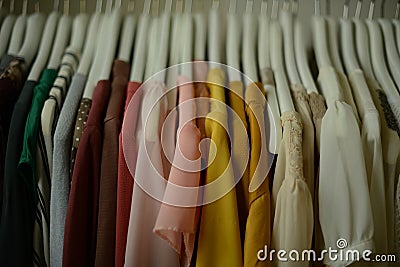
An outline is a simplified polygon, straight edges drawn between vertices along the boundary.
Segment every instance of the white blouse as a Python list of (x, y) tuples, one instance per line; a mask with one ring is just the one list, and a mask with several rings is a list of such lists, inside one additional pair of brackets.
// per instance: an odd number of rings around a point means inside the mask
[[(320, 169), (319, 192), (319, 218), (325, 244), (325, 248), (342, 249), (344, 254), (349, 250), (358, 250), (361, 255), (364, 250), (373, 250), (373, 239), (374, 229), (368, 182), (359, 128), (352, 107), (342, 101), (341, 89), (337, 74), (332, 67), (321, 68), (318, 80), (326, 99), (328, 108), (322, 121), (321, 134)], [(325, 254), (325, 263), (331, 267), (346, 266), (352, 263), (355, 259), (331, 261)]]

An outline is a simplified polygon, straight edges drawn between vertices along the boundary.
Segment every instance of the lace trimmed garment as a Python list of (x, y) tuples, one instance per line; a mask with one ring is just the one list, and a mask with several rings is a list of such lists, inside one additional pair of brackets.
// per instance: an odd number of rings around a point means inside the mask
[(298, 112), (301, 118), (303, 124), (302, 143), (302, 147), (304, 176), (309, 187), (310, 192), (313, 200), (314, 199), (315, 177), (315, 168), (314, 153), (314, 149), (309, 149), (314, 146), (315, 142), (314, 141), (315, 136), (314, 133), (314, 125), (313, 125), (311, 108), (310, 108), (308, 100), (309, 96), (303, 86), (299, 84), (296, 84), (291, 87), (292, 96), (296, 111)]
[[(311, 248), (313, 232), (313, 213), (312, 198), (305, 178), (303, 174), (302, 137), (302, 133), (303, 127), (300, 115), (294, 111), (289, 111), (282, 114), (283, 138), (280, 146), (275, 173), (273, 185), (273, 206), (275, 202), (275, 209), (272, 234), (272, 249), (289, 251), (294, 249), (298, 251), (306, 250)], [(293, 266), (297, 267), (304, 266), (309, 266), (309, 262), (305, 261), (300, 262), (286, 261), (278, 261), (275, 256), (272, 266)]]
[[(369, 78), (367, 76), (367, 84), (373, 100), (379, 113), (382, 147), (383, 163), (386, 203), (386, 212), (388, 252), (391, 253), (396, 249), (397, 256), (400, 256), (400, 191), (399, 184), (395, 182), (398, 180), (400, 169), (400, 139), (396, 131), (398, 129), (392, 112), (385, 93), (375, 79)], [(395, 202), (392, 200), (396, 193)]]

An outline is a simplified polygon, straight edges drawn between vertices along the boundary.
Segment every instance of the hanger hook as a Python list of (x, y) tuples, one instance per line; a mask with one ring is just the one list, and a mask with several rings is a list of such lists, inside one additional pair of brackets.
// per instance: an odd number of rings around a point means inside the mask
[(396, 4), (396, 6), (395, 19), (399, 19), (399, 14), (400, 16), (399, 12), (400, 14), (400, 0), (398, 0)]
[(36, 13), (39, 13), (40, 11), (40, 1), (38, 0), (35, 2), (34, 9)]
[(278, 0), (273, 0), (272, 8), (271, 17), (272, 19), (276, 19), (278, 16), (278, 12), (279, 4)]
[(220, 0), (213, 0), (212, 5), (212, 9), (219, 9), (220, 2), (218, 1)]
[(96, 7), (96, 11), (97, 13), (101, 13), (102, 9), (103, 0), (97, 0)]
[(135, 6), (135, 2), (134, 0), (130, 0), (128, 3), (128, 11), (129, 13), (133, 13), (134, 11)]
[(192, 0), (186, 0), (185, 5), (185, 13), (191, 13), (192, 11), (192, 4), (193, 4)]
[(291, 6), (290, 0), (284, 0), (283, 3), (282, 9), (285, 11), (289, 11), (290, 9), (290, 4)]
[(63, 11), (64, 15), (69, 16), (70, 1), (68, 0), (64, 0), (64, 6)]
[(253, 11), (253, 5), (254, 1), (252, 0), (247, 0), (246, 5), (246, 13), (251, 14)]
[(292, 0), (292, 12), (293, 14), (297, 14), (298, 13), (299, 5), (299, 1), (297, 0)]
[(230, 0), (229, 13), (230, 14), (235, 14), (236, 12), (237, 4), (237, 0)]
[(27, 14), (28, 4), (28, 0), (24, 0), (23, 3), (22, 10), (22, 14), (25, 15)]
[(315, 0), (315, 16), (321, 16), (321, 9), (320, 0)]
[(144, 14), (148, 14), (146, 15), (150, 14), (150, 10), (152, 2), (152, 0), (147, 0), (144, 2), (143, 13)]
[(86, 0), (80, 0), (80, 13), (86, 13)]
[(371, 0), (369, 9), (368, 18), (368, 19), (372, 20), (373, 18), (375, 6), (375, 0)]
[(165, 4), (164, 10), (165, 12), (169, 12), (169, 14), (172, 10), (172, 0), (167, 0)]
[(349, 4), (350, 0), (345, 0), (343, 7), (343, 17), (344, 19), (348, 19), (349, 15)]
[(261, 8), (260, 15), (265, 16), (267, 16), (268, 4), (268, 0), (262, 0), (261, 4)]
[(356, 8), (355, 13), (355, 18), (359, 19), (360, 17), (362, 7), (363, 1), (364, 0), (357, 0)]
[(107, 0), (106, 5), (106, 13), (110, 14), (109, 13), (111, 12), (112, 8), (113, 0)]

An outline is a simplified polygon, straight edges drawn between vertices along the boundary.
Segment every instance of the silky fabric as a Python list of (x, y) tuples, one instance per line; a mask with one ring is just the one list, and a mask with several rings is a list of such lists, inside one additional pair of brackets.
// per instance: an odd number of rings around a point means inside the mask
[(312, 149), (315, 143), (314, 140), (315, 137), (314, 132), (314, 127), (312, 119), (312, 114), (311, 109), (309, 105), (308, 99), (308, 95), (304, 87), (300, 84), (296, 84), (291, 87), (291, 92), (296, 111), (300, 114), (303, 126), (302, 139), (302, 145), (303, 167), (304, 176), (308, 185), (311, 195), (313, 201), (314, 199), (315, 177), (315, 164), (314, 149)]
[[(388, 241), (393, 235), (388, 236), (387, 229), (387, 214), (385, 185), (389, 183), (385, 181), (382, 149), (380, 121), (378, 112), (373, 101), (367, 85), (363, 71), (358, 68), (349, 74), (349, 80), (353, 90), (353, 94), (356, 102), (362, 123), (361, 134), (361, 138), (363, 149), (368, 182), (369, 186), (371, 203), (374, 225), (374, 240), (375, 248), (374, 252), (378, 254), (388, 254)], [(385, 266), (385, 263), (380, 265)]]
[(95, 266), (113, 266), (115, 261), (116, 216), (117, 200), (118, 159), (119, 135), (122, 123), (123, 107), (126, 95), (126, 87), (128, 82), (130, 70), (130, 64), (120, 60), (115, 60), (113, 67), (113, 79), (111, 87), (112, 88), (104, 122), (103, 144), (102, 148), (101, 167), (99, 195), (98, 218), (97, 234), (96, 253)]
[(97, 83), (93, 97), (93, 105), (86, 124), (78, 150), (72, 180), (65, 225), (63, 256), (63, 266), (94, 266), (95, 262), (98, 213), (98, 201), (103, 135), (103, 123), (109, 99), (111, 88), (109, 80), (102, 80)]
[(64, 240), (64, 234), (70, 187), (70, 157), (72, 137), (75, 124), (75, 119), (79, 104), (86, 82), (86, 76), (82, 74), (77, 73), (73, 77), (58, 120), (54, 135), (54, 139), (53, 168), (52, 172), (53, 176), (51, 187), (50, 216), (50, 266), (62, 266), (62, 256)]
[(230, 81), (229, 86), (228, 99), (230, 107), (236, 116), (232, 115), (229, 119), (230, 133), (232, 145), (231, 155), (232, 157), (232, 165), (235, 179), (241, 179), (236, 186), (236, 190), (238, 211), (241, 239), (241, 240), (244, 245), (247, 218), (249, 210), (249, 186), (250, 182), (249, 180), (248, 165), (250, 156), (249, 153), (250, 148), (248, 131), (248, 125), (246, 117), (243, 83), (240, 81)]
[[(210, 93), (210, 111), (207, 116), (206, 123), (206, 130), (207, 138), (209, 138), (214, 142), (215, 146), (210, 146), (209, 159), (209, 165), (206, 175), (205, 184), (209, 184), (219, 179), (219, 184), (217, 188), (213, 190), (209, 188), (204, 189), (203, 200), (211, 202), (202, 207), (202, 211), (199, 234), (196, 263), (196, 267), (209, 266), (243, 266), (239, 224), (237, 207), (236, 192), (234, 185), (234, 177), (233, 168), (231, 164), (227, 132), (228, 128), (227, 119), (227, 112), (225, 104), (225, 92), (224, 94), (225, 74), (221, 69), (215, 68), (209, 71), (207, 79), (207, 83)], [(217, 195), (222, 195), (222, 197), (214, 201), (210, 200)]]
[[(283, 137), (280, 146), (276, 167), (273, 185), (273, 196), (275, 207), (272, 234), (272, 249), (289, 251), (295, 250), (300, 252), (311, 248), (313, 232), (313, 212), (312, 197), (303, 173), (302, 138), (302, 133), (303, 127), (300, 114), (294, 111), (289, 111), (282, 114)], [(278, 259), (274, 258), (271, 266), (310, 266), (308, 261), (295, 262), (291, 261), (278, 261)]]
[(250, 150), (249, 175), (249, 185), (247, 189), (251, 191), (248, 196), (248, 216), (246, 226), (244, 245), (244, 266), (270, 266), (269, 261), (260, 261), (256, 256), (258, 251), (266, 246), (270, 247), (271, 241), (271, 233), (270, 228), (271, 222), (269, 180), (268, 176), (270, 159), (268, 158), (267, 139), (265, 129), (264, 113), (266, 102), (262, 91), (263, 85), (260, 83), (253, 83), (246, 88), (245, 96), (246, 104), (246, 112), (249, 124), (249, 130), (251, 138)]
[[(343, 102), (343, 97), (341, 93), (341, 85), (334, 69), (330, 67), (320, 68), (318, 82), (324, 93), (328, 108), (322, 121), (321, 135), (319, 191), (319, 217), (325, 244), (325, 248), (337, 248), (337, 241), (345, 238), (347, 245), (342, 251), (357, 250), (361, 253), (367, 249), (373, 250), (373, 240), (374, 228), (367, 176), (360, 133), (354, 113), (350, 106)], [(332, 261), (325, 257), (325, 263), (331, 267), (346, 266), (353, 263), (355, 259), (347, 259)]]
[(189, 266), (192, 258), (198, 222), (197, 206), (199, 194), (198, 190), (194, 190), (185, 194), (179, 191), (174, 185), (197, 188), (200, 184), (201, 157), (199, 149), (200, 137), (200, 132), (194, 120), (196, 113), (196, 104), (194, 101), (195, 92), (193, 83), (185, 76), (179, 76), (177, 81), (179, 96), (179, 120), (177, 138), (177, 143), (174, 158), (162, 204), (159, 213), (154, 229), (154, 232), (169, 243), (172, 248), (179, 254), (181, 261), (181, 266)]
[(197, 104), (197, 116), (196, 123), (201, 133), (201, 140), (206, 136), (205, 129), (205, 118), (202, 116), (206, 116), (209, 111), (209, 102), (205, 98), (209, 98), (210, 93), (207, 87), (206, 82), (208, 67), (207, 63), (200, 61), (196, 61), (194, 67), (193, 66), (195, 85), (194, 83), (195, 89), (195, 93), (196, 97), (204, 98), (199, 102)]
[[(387, 249), (390, 254), (396, 249), (395, 239), (398, 242), (400, 235), (395, 233), (400, 229), (398, 226), (400, 223), (399, 204), (397, 197), (394, 204), (393, 198), (400, 187), (396, 183), (400, 173), (400, 140), (397, 134), (395, 124), (393, 124), (391, 110), (388, 104), (386, 95), (375, 79), (367, 77), (367, 84), (376, 108), (379, 114), (382, 147), (384, 178), (385, 185), (386, 209), (387, 237)], [(400, 246), (397, 246), (397, 253), (399, 253)]]
[[(4, 55), (0, 67), (0, 129), (0, 198), (2, 198), (3, 188), (4, 171), (5, 167), (5, 158), (8, 135), (9, 128), (10, 126), (10, 122), (15, 102), (16, 102), (20, 93), (21, 88), (23, 84), (23, 67), (24, 69), (23, 59), (17, 58), (12, 56)], [(1, 215), (1, 209), (0, 212)]]
[(76, 115), (74, 131), (70, 155), (70, 178), (72, 178), (75, 162), (76, 157), (80, 141), (82, 137), (83, 133), (91, 108), (92, 103), (92, 99), (85, 98), (81, 98), (80, 105), (78, 111)]
[[(315, 185), (314, 189), (318, 190), (319, 186), (319, 172), (320, 164), (319, 166), (320, 158), (320, 140), (322, 120), (326, 112), (325, 100), (322, 95), (312, 92), (309, 96), (309, 105), (312, 112), (312, 117), (315, 130), (315, 142), (314, 147), (315, 155), (314, 159), (315, 165)], [(313, 201), (314, 213), (314, 248), (318, 255), (324, 248), (323, 236), (319, 220), (319, 212), (318, 191), (314, 195)], [(324, 266), (322, 261), (313, 262), (315, 267)]]
[(58, 72), (57, 77), (50, 91), (48, 98), (45, 102), (41, 114), (41, 126), (44, 142), (40, 146), (45, 148), (45, 154), (43, 154), (43, 161), (48, 161), (48, 168), (44, 171), (49, 173), (51, 178), (53, 158), (53, 139), (55, 128), (56, 128), (60, 112), (72, 78), (78, 66), (80, 55), (74, 48), (67, 48), (62, 59)]
[(24, 85), (20, 95), (16, 103), (11, 117), (10, 124), (5, 161), (4, 180), (4, 185), (2, 199), (2, 209), (0, 225), (0, 260), (4, 266), (27, 266), (32, 265), (33, 255), (33, 226), (35, 215), (35, 209), (31, 202), (30, 191), (25, 183), (18, 174), (17, 168), (21, 154), (26, 119), (29, 112), (33, 96), (33, 92), (37, 82), (27, 80)]
[[(125, 261), (125, 266), (146, 266), (150, 267), (155, 266), (179, 266), (179, 257), (175, 250), (169, 246), (167, 242), (163, 240), (153, 233), (154, 228), (161, 204), (158, 199), (164, 195), (165, 189), (164, 173), (161, 152), (160, 136), (162, 127), (167, 110), (166, 97), (159, 99), (166, 91), (165, 85), (161, 82), (152, 80), (144, 84), (142, 99), (141, 108), (138, 124), (136, 130), (136, 139), (123, 140), (124, 148), (131, 145), (131, 140), (137, 141), (138, 147), (138, 156), (137, 158), (130, 216), (126, 248)], [(125, 120), (123, 130), (123, 138), (132, 134), (132, 125)], [(129, 117), (134, 115), (133, 113), (137, 111), (136, 107), (130, 105), (125, 116)], [(128, 167), (133, 166), (132, 158), (126, 158)], [(145, 190), (152, 190), (152, 195), (148, 194)], [(156, 251), (157, 255), (152, 254)]]
[(124, 114), (126, 114), (127, 109), (130, 104), (133, 106), (133, 111), (126, 118), (132, 121), (133, 129), (130, 135), (129, 146), (123, 146), (122, 133), (122, 129), (119, 135), (118, 173), (117, 192), (116, 232), (115, 263), (115, 267), (120, 267), (124, 266), (127, 237), (128, 230), (132, 196), (134, 180), (129, 168), (128, 168), (125, 157), (125, 153), (129, 154), (132, 158), (131, 166), (132, 173), (135, 173), (137, 154), (137, 146), (135, 134), (139, 112), (142, 91), (138, 90), (140, 87), (140, 83), (134, 82), (129, 82), (127, 86)]

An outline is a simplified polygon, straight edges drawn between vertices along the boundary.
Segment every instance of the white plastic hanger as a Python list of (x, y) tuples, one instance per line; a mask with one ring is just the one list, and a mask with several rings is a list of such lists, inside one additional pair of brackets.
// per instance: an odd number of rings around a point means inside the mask
[(237, 0), (230, 0), (230, 4), (228, 16), (227, 41), (226, 39), (227, 65), (230, 67), (227, 69), (229, 80), (232, 81), (241, 81), (240, 68), (240, 45), (242, 40), (241, 37), (241, 25), (237, 15), (236, 10)]
[(135, 33), (136, 21), (135, 17), (133, 13), (134, 9), (134, 1), (130, 1), (128, 5), (128, 14), (125, 16), (122, 29), (121, 38), (118, 56), (118, 59), (128, 63), (130, 62), (131, 55)]
[(132, 66), (130, 77), (130, 81), (142, 82), (144, 77), (144, 72), (147, 53), (147, 44), (148, 30), (150, 22), (150, 14), (151, 0), (146, 0), (144, 4), (144, 8), (139, 20), (138, 28), (136, 36), (134, 51), (133, 55)]
[(194, 13), (195, 29), (195, 33), (194, 54), (195, 60), (202, 60), (204, 61), (206, 57), (207, 37), (207, 25), (205, 17), (205, 15), (203, 12), (199, 12), (195, 14)]
[[(261, 3), (261, 8), (258, 25), (258, 58), (259, 68), (261, 72), (267, 69), (271, 69), (270, 50), (270, 38), (269, 40), (270, 32), (270, 21), (267, 15), (268, 5), (268, 0), (263, 0)], [(264, 84), (264, 91), (266, 95), (268, 106), (267, 116), (270, 123), (270, 125), (280, 125), (280, 111), (275, 86), (272, 84)], [(279, 149), (279, 145), (282, 139), (282, 133), (281, 128), (269, 127), (269, 139), (268, 150), (270, 153), (277, 154)]]
[(208, 59), (213, 62), (221, 63), (221, 58), (222, 60), (220, 48), (222, 35), (221, 32), (220, 18), (219, 9), (219, 1), (217, 0), (213, 0), (212, 8), (211, 8), (209, 12), (208, 25), (209, 32), (208, 35)]
[[(189, 63), (193, 61), (193, 21), (191, 13), (192, 4), (192, 0), (186, 0), (185, 7), (185, 12), (183, 15), (183, 23), (184, 33), (182, 54), (181, 59), (181, 63)], [(182, 74), (187, 77), (191, 80), (193, 79), (193, 71), (192, 67), (194, 67), (190, 64), (183, 64), (180, 69)]]
[(42, 34), (42, 32), (45, 22), (45, 16), (39, 13), (39, 8), (37, 4), (36, 8), (36, 12), (28, 17), (26, 32), (23, 43), (17, 55), (22, 58), (24, 58), (25, 63), (27, 67), (30, 67), (33, 60), (37, 53)]
[(116, 6), (111, 12), (112, 0), (107, 1), (106, 14), (104, 20), (103, 18), (102, 29), (99, 38), (100, 45), (97, 47), (95, 56), (84, 91), (83, 97), (86, 98), (91, 99), (93, 95), (94, 90), (99, 80), (108, 80), (110, 76), (113, 62), (115, 56), (116, 48), (119, 37), (121, 22), (121, 11), (120, 6)]
[(389, 69), (392, 75), (392, 77), (395, 82), (397, 86), (397, 88), (400, 88), (400, 57), (397, 49), (396, 44), (393, 28), (391, 21), (392, 20), (384, 19), (379, 19), (379, 22), (383, 32), (384, 38), (384, 44), (385, 44), (387, 60)]
[(11, 55), (17, 55), (22, 45), (22, 44), (24, 37), (27, 21), (27, 14), (28, 0), (24, 0), (23, 2), (22, 13), (16, 20), (13, 29), (10, 42), (8, 49), (8, 54)]
[(81, 1), (80, 10), (80, 14), (79, 14), (74, 18), (72, 28), (72, 32), (71, 37), (70, 46), (80, 52), (82, 51), (86, 36), (89, 20), (89, 16), (86, 12), (86, 0)]
[[(160, 22), (158, 31), (160, 40), (157, 44), (162, 49), (158, 49), (158, 53), (157, 60), (155, 60), (155, 73), (162, 71), (160, 76), (158, 76), (161, 81), (165, 83), (165, 72), (163, 71), (167, 66), (168, 62), (169, 44), (170, 27), (171, 19), (172, 0), (167, 0), (165, 6), (164, 11), (160, 18)], [(190, 21), (186, 21), (187, 23)]]
[(318, 93), (318, 91), (312, 75), (310, 67), (308, 63), (307, 53), (306, 48), (305, 37), (304, 37), (306, 33), (305, 29), (305, 25), (297, 19), (295, 21), (295, 27), (294, 31), (295, 35), (295, 51), (296, 61), (299, 72), (301, 79), (303, 85), (307, 91), (308, 94), (313, 93)]
[(272, 10), (272, 18), (270, 27), (270, 32), (271, 48), (270, 52), (271, 58), (271, 63), (274, 73), (277, 91), (278, 100), (280, 108), (281, 114), (288, 111), (293, 111), (295, 110), (293, 102), (291, 96), (286, 76), (283, 56), (283, 52), (282, 33), (279, 22), (276, 17), (277, 17), (278, 4), (278, 0), (274, 0)]
[(183, 45), (181, 40), (182, 36), (183, 25), (182, 6), (181, 2), (176, 2), (176, 10), (172, 20), (172, 26), (171, 39), (169, 53), (170, 53), (169, 58), (169, 67), (167, 72), (166, 83), (168, 90), (169, 90), (167, 95), (168, 101), (168, 111), (172, 110), (176, 107), (177, 103), (177, 89), (170, 90), (176, 87), (177, 82), (177, 78), (179, 74), (179, 68), (174, 66), (180, 63), (180, 55), (183, 48)]
[(399, 19), (400, 15), (400, 0), (397, 0), (396, 6), (395, 17), (392, 21), (395, 27), (396, 40), (398, 52), (400, 53), (400, 23)]
[(291, 12), (289, 10), (290, 6), (289, 2), (285, 0), (283, 6), (282, 10), (280, 12), (280, 21), (283, 33), (284, 41), (284, 49), (285, 63), (288, 76), (289, 80), (292, 85), (301, 83), (300, 77), (298, 72), (295, 58), (294, 43), (293, 17)]
[(332, 18), (333, 17), (329, 17), (327, 18), (326, 18), (328, 29), (329, 46), (330, 50), (329, 50), (333, 65), (338, 72), (344, 73), (344, 70), (343, 65), (341, 61), (339, 50), (339, 39), (338, 41), (339, 28), (336, 19)]
[(56, 36), (54, 42), (52, 51), (47, 67), (49, 69), (57, 69), (61, 63), (62, 57), (70, 38), (72, 22), (72, 18), (69, 15), (69, 1), (64, 1), (64, 13), (60, 19), (57, 30)]
[(97, 0), (96, 11), (91, 17), (89, 25), (89, 28), (87, 32), (87, 36), (84, 48), (77, 72), (83, 75), (88, 75), (93, 59), (97, 41), (98, 33), (100, 29), (100, 25), (102, 25), (103, 16), (101, 13), (102, 4), (102, 0)]
[(360, 20), (360, 16), (362, 3), (362, 0), (357, 0), (357, 4), (356, 8), (355, 17), (353, 21), (355, 25), (356, 35), (356, 47), (358, 59), (362, 69), (366, 76), (372, 79), (375, 79), (375, 75), (374, 75), (372, 67), (370, 51), (369, 38), (368, 30), (364, 22), (365, 21)]
[(398, 93), (390, 75), (385, 61), (385, 55), (384, 51), (382, 33), (380, 27), (378, 23), (372, 19), (373, 17), (375, 2), (376, 1), (372, 0), (370, 4), (369, 17), (366, 21), (367, 26), (369, 31), (369, 39), (371, 46), (371, 52), (372, 64), (375, 75), (382, 88), (388, 96), (393, 95), (398, 95)]
[(149, 48), (148, 51), (146, 60), (144, 80), (148, 80), (155, 72), (155, 62), (157, 58), (158, 50), (157, 39), (158, 41), (158, 33), (160, 22), (159, 18), (155, 17), (157, 18), (153, 18), (150, 24), (150, 33), (148, 39)]
[(261, 3), (261, 10), (259, 18), (258, 27), (258, 59), (259, 69), (262, 70), (266, 68), (271, 68), (270, 52), (270, 44), (269, 35), (270, 21), (267, 15), (268, 4), (268, 0), (263, 0)]
[(352, 21), (348, 19), (349, 5), (350, 0), (346, 0), (344, 4), (343, 18), (340, 19), (340, 23), (341, 45), (343, 56), (344, 65), (348, 74), (350, 74), (352, 71), (360, 68), (357, 60), (356, 53), (354, 47), (353, 30), (353, 26)]
[(10, 0), (10, 15), (7, 16), (1, 26), (0, 33), (0, 57), (4, 55), (7, 50), (11, 36), (14, 24), (16, 20), (16, 16), (14, 14), (13, 16), (14, 8), (14, 0)]
[(34, 81), (38, 81), (40, 77), (42, 70), (44, 69), (49, 57), (53, 43), (54, 38), (56, 31), (57, 26), (59, 17), (59, 12), (53, 11), (48, 17), (46, 23), (43, 33), (43, 37), (42, 37), (39, 49), (38, 54), (32, 67), (28, 77), (28, 80)]
[(319, 69), (323, 67), (329, 66), (333, 66), (329, 53), (328, 38), (325, 20), (324, 18), (320, 16), (320, 0), (315, 0), (315, 14), (312, 19), (313, 47), (314, 47), (317, 64)]
[(246, 86), (248, 86), (252, 83), (258, 81), (257, 56), (256, 58), (257, 36), (257, 22), (252, 13), (253, 4), (253, 0), (247, 0), (246, 10), (243, 19), (243, 38), (244, 36), (242, 51), (243, 70), (249, 79), (245, 79)]

